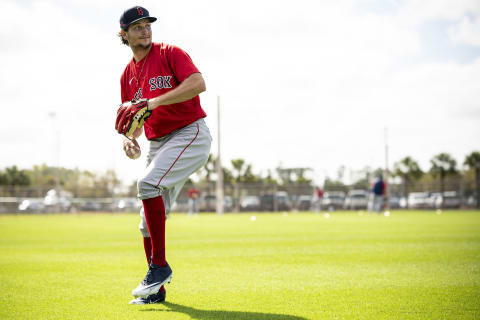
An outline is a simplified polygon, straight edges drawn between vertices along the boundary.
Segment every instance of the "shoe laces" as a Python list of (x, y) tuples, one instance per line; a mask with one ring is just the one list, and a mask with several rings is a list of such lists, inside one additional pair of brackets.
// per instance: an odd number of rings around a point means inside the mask
[(151, 282), (152, 280), (153, 274), (152, 269), (150, 266), (148, 271), (142, 283), (145, 284), (147, 284)]

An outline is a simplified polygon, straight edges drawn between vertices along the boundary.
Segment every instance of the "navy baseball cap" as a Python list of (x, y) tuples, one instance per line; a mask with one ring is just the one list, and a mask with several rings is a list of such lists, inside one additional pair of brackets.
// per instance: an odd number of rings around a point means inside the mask
[(121, 17), (120, 18), (120, 27), (124, 30), (126, 31), (131, 24), (138, 21), (138, 20), (146, 18), (151, 22), (157, 21), (157, 17), (151, 17), (149, 14), (148, 10), (140, 6), (135, 6), (124, 11)]

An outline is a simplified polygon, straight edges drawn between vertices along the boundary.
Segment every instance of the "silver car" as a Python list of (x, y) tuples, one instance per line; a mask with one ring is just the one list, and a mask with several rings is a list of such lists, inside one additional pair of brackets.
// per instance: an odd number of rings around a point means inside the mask
[(432, 208), (432, 203), (431, 196), (429, 192), (415, 192), (413, 193), (409, 193), (407, 203), (408, 201), (408, 207), (412, 209), (425, 209)]
[(437, 209), (442, 208), (460, 208), (461, 206), (461, 200), (456, 191), (448, 191), (443, 193), (443, 195), (440, 193), (432, 193), (430, 197), (431, 199), (431, 203), (433, 208)]
[(19, 204), (18, 209), (20, 212), (24, 212), (41, 213), (45, 211), (45, 205), (44, 205), (42, 200), (40, 199), (25, 199)]
[(326, 210), (332, 211), (338, 209), (343, 209), (345, 200), (345, 193), (340, 191), (333, 191), (331, 192), (326, 192), (322, 200), (322, 208)]
[(243, 211), (256, 211), (260, 210), (260, 198), (257, 196), (245, 196), (240, 202), (240, 210)]
[(345, 209), (350, 209), (354, 210), (363, 209), (367, 209), (368, 206), (369, 194), (367, 191), (363, 190), (353, 190), (349, 192), (347, 197), (345, 201)]

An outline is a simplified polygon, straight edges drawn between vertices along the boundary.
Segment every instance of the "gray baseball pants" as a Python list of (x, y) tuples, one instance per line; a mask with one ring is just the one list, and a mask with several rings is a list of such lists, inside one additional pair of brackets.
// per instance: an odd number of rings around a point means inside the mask
[[(205, 165), (209, 156), (212, 138), (204, 119), (200, 119), (161, 138), (150, 140), (150, 148), (147, 157), (147, 166), (137, 184), (138, 190), (138, 196), (141, 200), (162, 196), (165, 207), (166, 213), (169, 212), (178, 195), (189, 176)], [(150, 237), (144, 213), (143, 206), (140, 211), (141, 220), (139, 226), (140, 231), (144, 237)]]

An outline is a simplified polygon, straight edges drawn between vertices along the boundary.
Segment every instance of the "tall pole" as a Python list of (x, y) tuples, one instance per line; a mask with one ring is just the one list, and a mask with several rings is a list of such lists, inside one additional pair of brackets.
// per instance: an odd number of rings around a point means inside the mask
[(385, 144), (385, 164), (384, 177), (385, 187), (386, 185), (385, 199), (386, 203), (385, 204), (385, 209), (388, 210), (389, 208), (389, 204), (390, 192), (388, 183), (389, 175), (389, 168), (388, 155), (389, 151), (388, 144), (388, 129), (386, 126), (384, 130)]
[(54, 131), (55, 141), (56, 156), (55, 163), (56, 161), (55, 167), (56, 165), (55, 172), (55, 187), (57, 199), (56, 207), (56, 211), (59, 212), (60, 210), (60, 155), (60, 130), (58, 127), (58, 122), (56, 119), (57, 115), (56, 112), (49, 112), (48, 114), (50, 118), (51, 116), (52, 122), (52, 126)]
[(218, 127), (217, 134), (217, 157), (216, 166), (217, 172), (216, 195), (217, 200), (216, 203), (216, 209), (217, 215), (223, 215), (224, 209), (223, 205), (224, 201), (223, 182), (223, 174), (221, 160), (221, 141), (220, 118), (221, 120), (220, 113), (220, 96), (217, 96), (217, 129)]

